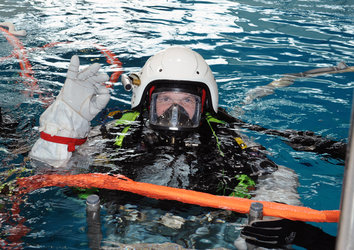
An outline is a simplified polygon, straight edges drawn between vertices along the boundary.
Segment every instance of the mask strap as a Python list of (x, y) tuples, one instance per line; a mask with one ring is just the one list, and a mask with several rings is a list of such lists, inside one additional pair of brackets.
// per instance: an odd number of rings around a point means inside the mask
[(152, 92), (155, 90), (155, 86), (152, 86), (149, 91), (149, 102), (148, 109), (150, 109), (151, 101)]
[(202, 93), (201, 104), (201, 113), (203, 113), (203, 110), (205, 102), (206, 97), (206, 93), (205, 89), (202, 89)]

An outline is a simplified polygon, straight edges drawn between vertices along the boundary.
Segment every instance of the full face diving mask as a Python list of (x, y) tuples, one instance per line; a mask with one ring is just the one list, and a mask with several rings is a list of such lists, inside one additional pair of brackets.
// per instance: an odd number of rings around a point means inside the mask
[(173, 130), (187, 130), (195, 128), (199, 126), (201, 114), (201, 98), (198, 96), (190, 93), (175, 91), (163, 91), (161, 92), (153, 93), (151, 97), (150, 112), (149, 111), (150, 121), (150, 125), (158, 129)]

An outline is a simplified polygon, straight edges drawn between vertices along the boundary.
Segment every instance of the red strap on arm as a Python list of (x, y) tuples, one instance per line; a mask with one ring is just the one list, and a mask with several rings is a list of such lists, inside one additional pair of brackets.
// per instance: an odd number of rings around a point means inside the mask
[(40, 138), (47, 141), (57, 143), (64, 144), (68, 145), (68, 152), (74, 152), (75, 150), (75, 146), (77, 145), (81, 145), (86, 142), (87, 138), (78, 139), (74, 138), (63, 137), (59, 136), (53, 136), (44, 132), (41, 132), (40, 134)]

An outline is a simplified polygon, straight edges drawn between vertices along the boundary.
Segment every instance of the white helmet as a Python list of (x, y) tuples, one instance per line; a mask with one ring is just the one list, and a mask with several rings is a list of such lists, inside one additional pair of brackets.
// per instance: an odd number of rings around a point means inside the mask
[(210, 68), (201, 55), (188, 48), (179, 46), (175, 46), (166, 49), (149, 58), (142, 69), (140, 73), (134, 76), (139, 78), (138, 83), (133, 85), (132, 106), (133, 109), (138, 107), (144, 103), (149, 89), (157, 83), (166, 85), (172, 82), (176, 85), (180, 83), (189, 85), (191, 87), (202, 87), (206, 93), (206, 105), (205, 109), (217, 113), (218, 107), (218, 90), (216, 82)]

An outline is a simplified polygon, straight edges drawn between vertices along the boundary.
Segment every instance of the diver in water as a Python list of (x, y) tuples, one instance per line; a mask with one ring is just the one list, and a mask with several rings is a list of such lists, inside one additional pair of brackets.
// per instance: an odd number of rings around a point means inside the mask
[(92, 160), (89, 165), (94, 172), (119, 173), (135, 180), (174, 187), (191, 189), (216, 194), (252, 197), (258, 178), (270, 175), (280, 168), (267, 157), (260, 147), (246, 143), (233, 124), (227, 122), (228, 116), (224, 110), (218, 108), (218, 88), (212, 72), (206, 62), (198, 53), (183, 47), (171, 47), (151, 57), (139, 73), (134, 73), (124, 77), (125, 82), (130, 81), (133, 92), (132, 97), (132, 111), (119, 112), (113, 116), (114, 120), (90, 130), (90, 122), (106, 105), (110, 97), (108, 89), (100, 83), (108, 80), (107, 75), (98, 73), (99, 65), (95, 64), (84, 70), (79, 72), (79, 61), (77, 56), (73, 56), (68, 71), (67, 79), (55, 102), (40, 117), (40, 138), (29, 153), (32, 158), (56, 167), (76, 165), (81, 160), (75, 160), (75, 155), (89, 155)]
[[(218, 88), (211, 70), (201, 55), (185, 47), (170, 47), (149, 58), (139, 73), (134, 73), (123, 76), (122, 81), (127, 89), (132, 89), (132, 110), (110, 114), (112, 120), (90, 130), (90, 122), (107, 104), (110, 98), (110, 92), (102, 83), (108, 80), (108, 75), (99, 73), (99, 64), (94, 64), (79, 72), (79, 60), (77, 56), (72, 57), (69, 67), (66, 81), (56, 100), (40, 117), (40, 137), (34, 145), (29, 156), (36, 162), (42, 162), (57, 169), (76, 168), (82, 167), (86, 162), (92, 172), (102, 172), (114, 174), (122, 174), (134, 180), (173, 187), (190, 189), (220, 195), (226, 195), (281, 202), (293, 205), (299, 205), (299, 198), (296, 190), (297, 184), (296, 174), (291, 170), (276, 164), (268, 158), (262, 147), (251, 142), (239, 132), (238, 120), (227, 114), (225, 110), (218, 108)], [(243, 234), (250, 240), (251, 228), (246, 226)]]

